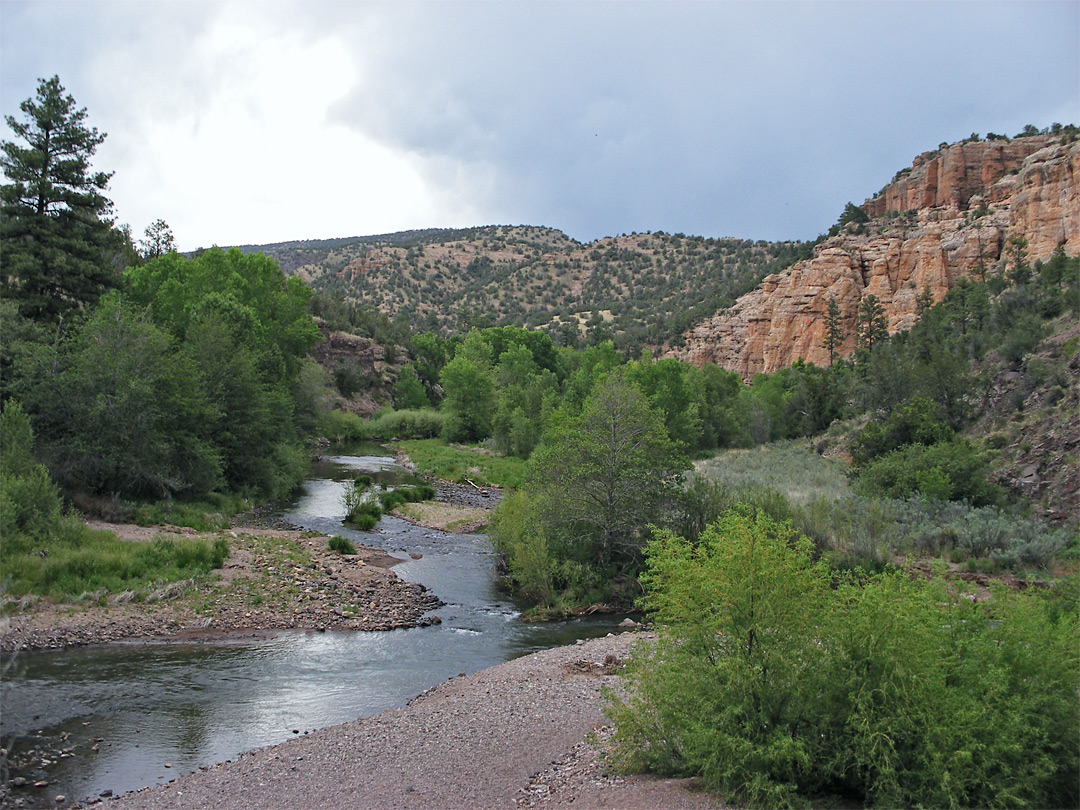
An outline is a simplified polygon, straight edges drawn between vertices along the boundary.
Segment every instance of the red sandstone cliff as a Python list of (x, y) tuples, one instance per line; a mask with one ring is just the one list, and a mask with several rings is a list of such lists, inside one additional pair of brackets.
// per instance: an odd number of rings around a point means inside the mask
[(799, 262), (785, 272), (767, 277), (760, 287), (688, 332), (685, 345), (668, 353), (698, 364), (713, 362), (741, 374), (746, 379), (791, 365), (800, 357), (819, 366), (828, 364), (828, 352), (823, 348), (827, 302), (835, 296), (841, 311), (845, 334), (841, 357), (854, 350), (856, 313), (863, 297), (873, 293), (885, 308), (890, 332), (910, 328), (916, 317), (918, 296), (927, 288), (939, 301), (957, 279), (985, 268), (988, 273), (1000, 272), (1004, 263), (1003, 248), (1014, 235), (1027, 239), (1029, 260), (1048, 259), (1060, 245), (1069, 256), (1080, 254), (1080, 142), (1062, 145), (1058, 136), (1035, 136), (1008, 141), (964, 142), (922, 155), (862, 207), (873, 219), (863, 227), (848, 224), (840, 233), (818, 244), (813, 258)]

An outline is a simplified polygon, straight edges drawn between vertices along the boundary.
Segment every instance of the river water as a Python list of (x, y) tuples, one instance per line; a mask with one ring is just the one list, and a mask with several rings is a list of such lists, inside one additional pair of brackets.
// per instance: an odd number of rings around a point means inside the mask
[(621, 616), (552, 623), (525, 623), (518, 620), (520, 607), (493, 587), (493, 556), (485, 536), (450, 534), (419, 528), (391, 516), (384, 517), (374, 533), (357, 532), (343, 526), (342, 481), (363, 472), (390, 486), (410, 481), (409, 473), (388, 458), (372, 455), (330, 457), (316, 466), (300, 497), (285, 510), (283, 517), (304, 528), (350, 537), (359, 544), (383, 548), (403, 561), (393, 569), (404, 579), (424, 584), (447, 604), (436, 611), (443, 623), (429, 627), (385, 632), (284, 632), (265, 640), (158, 644), (126, 643), (20, 655), (5, 663), (0, 736), (13, 761), (35, 746), (46, 752), (47, 765), (8, 775), (29, 781), (11, 793), (33, 807), (54, 806), (57, 793), (71, 801), (124, 792), (155, 784), (321, 727), (371, 715), (402, 705), (425, 690), (461, 673), (469, 673), (538, 650), (608, 633)]

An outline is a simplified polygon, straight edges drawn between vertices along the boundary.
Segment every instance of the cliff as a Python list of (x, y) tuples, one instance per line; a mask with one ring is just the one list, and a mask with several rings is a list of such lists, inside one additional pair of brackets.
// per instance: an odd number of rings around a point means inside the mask
[(1013, 236), (1027, 239), (1028, 260), (1048, 259), (1060, 245), (1070, 257), (1080, 252), (1080, 194), (1075, 183), (1080, 172), (1080, 141), (1064, 145), (1057, 136), (1035, 136), (1006, 141), (963, 142), (922, 155), (862, 206), (871, 218), (867, 224), (851, 223), (816, 247), (813, 257), (764, 279), (759, 287), (684, 334), (685, 345), (667, 353), (695, 363), (714, 362), (750, 380), (755, 374), (785, 368), (801, 357), (818, 365), (828, 365), (829, 356), (824, 348), (825, 316), (830, 298), (835, 298), (840, 308), (845, 337), (838, 355), (847, 356), (855, 347), (856, 315), (862, 298), (873, 293), (884, 307), (890, 332), (911, 328), (917, 316), (917, 299), (927, 288), (940, 301), (957, 279), (972, 274), (1002, 272), (1005, 264), (1005, 247)]

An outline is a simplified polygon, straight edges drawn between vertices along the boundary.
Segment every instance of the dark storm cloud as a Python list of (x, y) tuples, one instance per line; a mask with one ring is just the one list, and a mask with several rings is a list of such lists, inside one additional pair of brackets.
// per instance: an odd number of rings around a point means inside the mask
[(659, 229), (767, 238), (812, 237), (829, 225), (849, 198), (861, 202), (921, 151), (980, 130), (1016, 132), (1025, 124), (1076, 118), (1077, 4), (857, 4), (853, 3), (529, 4), (448, 4), (415, 6), (399, 19), (401, 35), (361, 53), (365, 79), (335, 110), (336, 118), (426, 158), (435, 178), (452, 166), (495, 178), (478, 207), (506, 220), (555, 225), (582, 239), (631, 230)]

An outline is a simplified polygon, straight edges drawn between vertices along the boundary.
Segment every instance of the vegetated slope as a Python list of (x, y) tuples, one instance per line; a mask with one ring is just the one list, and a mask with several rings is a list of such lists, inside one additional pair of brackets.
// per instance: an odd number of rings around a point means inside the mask
[(491, 226), (457, 230), (422, 230), (376, 236), (243, 247), (275, 257), (286, 272), (306, 278), (317, 291), (381, 310), (390, 318), (408, 323), (413, 329), (452, 333), (476, 325), (509, 325), (547, 328), (571, 341), (591, 331), (594, 340), (610, 337), (623, 349), (660, 345), (757, 285), (766, 276), (809, 254), (809, 244), (794, 242), (775, 243), (655, 233), (624, 235), (581, 244), (555, 229), (525, 226)]
[(939, 302), (960, 277), (1002, 274), (1018, 241), (1022, 244), (1028, 261), (1048, 260), (1060, 245), (1068, 256), (1080, 255), (1080, 145), (1071, 126), (1054, 135), (1039, 134), (1012, 139), (972, 140), (940, 147), (919, 157), (857, 211), (861, 216), (840, 226), (814, 248), (813, 256), (763, 280), (758, 288), (741, 297), (733, 306), (715, 313), (669, 344), (669, 353), (698, 364), (713, 362), (741, 374), (745, 380), (792, 365), (800, 357), (819, 366), (828, 365), (829, 353), (825, 346), (826, 315), (830, 299), (837, 300), (844, 337), (837, 354), (843, 358), (855, 349), (858, 306), (871, 294), (883, 305), (890, 333), (911, 328), (918, 314), (920, 296), (926, 289)]

